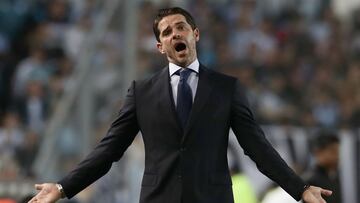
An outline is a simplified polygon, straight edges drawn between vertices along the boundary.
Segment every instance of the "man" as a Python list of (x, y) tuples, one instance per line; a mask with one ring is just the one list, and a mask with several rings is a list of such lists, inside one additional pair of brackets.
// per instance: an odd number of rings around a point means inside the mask
[(247, 154), (255, 161), (261, 171), (280, 185), (297, 200), (303, 198), (306, 202), (313, 203), (324, 202), (320, 194), (330, 195), (331, 191), (307, 185), (291, 170), (265, 138), (263, 133), (254, 119), (245, 96), (243, 88), (235, 78), (216, 73), (204, 67), (197, 61), (196, 43), (200, 37), (200, 33), (191, 15), (186, 11), (180, 8), (160, 9), (153, 25), (153, 29), (158, 42), (157, 47), (160, 53), (165, 54), (170, 65), (151, 78), (145, 80), (133, 82), (128, 92), (124, 105), (106, 135), (97, 146), (79, 166), (56, 184), (48, 183), (34, 186), (41, 191), (29, 202), (53, 202), (63, 197), (70, 198), (102, 176), (110, 169), (112, 162), (119, 160), (140, 129), (145, 145), (145, 168), (140, 197), (140, 203), (233, 203), (233, 194), (227, 160), (228, 135), (230, 126), (235, 133), (239, 143)]
[(307, 174), (305, 179), (311, 184), (322, 187), (328, 188), (335, 192), (332, 196), (328, 197), (324, 197), (327, 203), (342, 203), (341, 188), (338, 171), (339, 155), (339, 139), (334, 133), (324, 131), (319, 133), (319, 135), (313, 139), (311, 144), (312, 150), (315, 160), (315, 167)]

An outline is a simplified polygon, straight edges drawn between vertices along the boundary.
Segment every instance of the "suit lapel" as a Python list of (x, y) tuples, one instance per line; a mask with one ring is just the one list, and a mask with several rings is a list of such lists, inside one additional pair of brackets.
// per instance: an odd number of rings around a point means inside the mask
[[(180, 138), (183, 133), (183, 130), (180, 124), (175, 107), (172, 90), (170, 82), (169, 69), (170, 68), (164, 68), (164, 69), (160, 74), (159, 81), (159, 85), (158, 89), (161, 96), (158, 97), (161, 108), (164, 108), (164, 113), (165, 111), (167, 115), (163, 115), (168, 118), (169, 118), (169, 120), (170, 124), (174, 126), (180, 136)], [(156, 94), (155, 97), (157, 97)]]
[(199, 70), (199, 78), (198, 85), (195, 97), (194, 104), (193, 104), (189, 119), (186, 126), (184, 135), (182, 139), (182, 143), (184, 142), (189, 133), (189, 131), (195, 122), (197, 120), (202, 109), (209, 97), (212, 90), (211, 82), (210, 78), (210, 74), (207, 69), (200, 65)]

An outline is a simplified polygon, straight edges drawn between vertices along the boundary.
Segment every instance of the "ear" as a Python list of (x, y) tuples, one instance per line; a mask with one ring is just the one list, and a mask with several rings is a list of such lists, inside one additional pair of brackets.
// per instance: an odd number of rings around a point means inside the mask
[(199, 41), (200, 37), (200, 32), (198, 28), (195, 28), (194, 30), (194, 34), (196, 41)]
[(161, 42), (157, 42), (156, 46), (157, 46), (158, 51), (162, 54), (164, 54), (165, 53), (162, 46)]

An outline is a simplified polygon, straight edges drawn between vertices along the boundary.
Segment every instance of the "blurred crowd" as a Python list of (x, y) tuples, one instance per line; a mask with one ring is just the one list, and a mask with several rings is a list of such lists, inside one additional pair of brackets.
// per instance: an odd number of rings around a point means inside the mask
[(68, 79), (72, 73), (76, 58), (81, 52), (81, 45), (91, 26), (91, 20), (97, 9), (94, 1), (70, 1), (58, 0), (50, 1), (36, 0), (32, 1), (12, 0), (5, 0), (0, 2), (0, 180), (10, 180), (33, 176), (31, 167), (47, 122), (57, 101), (61, 96)]
[[(249, 99), (257, 119), (261, 124), (290, 125), (310, 127), (323, 127), (332, 129), (360, 127), (360, 8), (351, 14), (351, 18), (343, 22), (334, 14), (330, 1), (318, 0), (298, 4), (281, 1), (273, 5), (271, 0), (263, 1), (225, 1), (197, 0), (184, 2), (180, 4), (192, 12), (200, 31), (200, 40), (198, 44), (198, 57), (201, 63), (210, 68), (237, 77), (247, 87)], [(86, 36), (90, 33), (99, 10), (99, 1), (91, 0), (82, 1), (72, 0), (1, 0), (0, 5), (0, 180), (12, 180), (34, 177), (31, 167), (48, 121), (58, 100), (61, 96), (82, 51)], [(139, 1), (138, 15), (137, 60), (136, 72), (139, 78), (145, 77), (163, 68), (166, 64), (166, 59), (156, 50), (156, 41), (152, 32), (152, 21), (154, 13), (159, 7), (174, 6), (170, 1)], [(117, 80), (112, 71), (120, 67), (121, 55), (127, 49), (121, 46), (123, 34), (120, 29), (107, 37), (108, 42), (103, 46), (105, 50), (98, 55), (99, 60), (105, 60), (104, 66), (97, 68), (97, 79), (102, 80), (98, 87), (104, 95), (113, 82)], [(112, 23), (123, 23), (122, 15)]]

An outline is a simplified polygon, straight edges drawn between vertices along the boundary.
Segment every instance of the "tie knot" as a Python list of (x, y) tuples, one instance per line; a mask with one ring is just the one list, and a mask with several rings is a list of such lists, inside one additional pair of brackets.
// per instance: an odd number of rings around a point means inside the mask
[(180, 80), (182, 80), (187, 81), (187, 80), (190, 75), (192, 71), (191, 69), (187, 68), (183, 68), (179, 70)]

